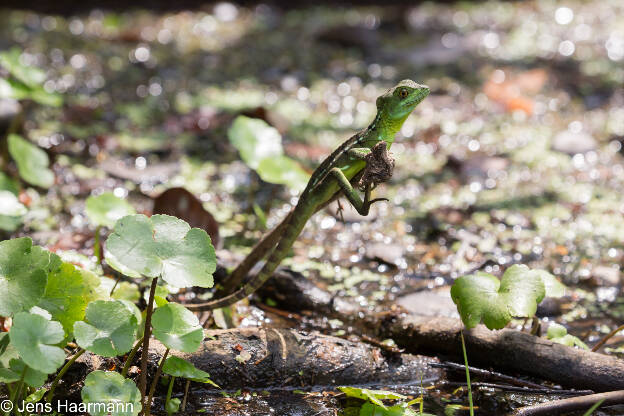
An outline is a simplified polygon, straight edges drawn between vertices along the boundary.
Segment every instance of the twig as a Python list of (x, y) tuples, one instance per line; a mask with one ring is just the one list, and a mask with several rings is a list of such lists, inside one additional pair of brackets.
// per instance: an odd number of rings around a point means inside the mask
[(624, 330), (624, 324), (617, 328), (612, 331), (600, 340), (590, 351), (595, 352), (599, 349), (611, 338), (618, 332), (622, 330)]
[(602, 406), (606, 406), (620, 404), (624, 404), (624, 390), (608, 392), (589, 395), (553, 401), (531, 406), (524, 407), (516, 410), (512, 416), (536, 416), (543, 415), (552, 416), (579, 410), (584, 410), (593, 405), (597, 402), (603, 400)]
[[(558, 395), (589, 395), (595, 393), (591, 390), (565, 390), (561, 389), (539, 388), (532, 388), (502, 384), (481, 382), (473, 382), (470, 384), (474, 387), (483, 387), (500, 389), (502, 390), (529, 393), (549, 394)], [(447, 385), (454, 386), (466, 386), (466, 383), (462, 382), (446, 382)]]
[[(496, 379), (520, 386), (523, 386), (536, 389), (546, 389), (543, 385), (524, 380), (514, 377), (497, 372), (487, 370), (471, 366), (468, 367), (471, 373), (492, 379)], [(441, 363), (432, 363), (431, 366), (436, 367), (451, 369), (462, 372), (466, 370), (463, 364), (451, 362), (443, 362)]]

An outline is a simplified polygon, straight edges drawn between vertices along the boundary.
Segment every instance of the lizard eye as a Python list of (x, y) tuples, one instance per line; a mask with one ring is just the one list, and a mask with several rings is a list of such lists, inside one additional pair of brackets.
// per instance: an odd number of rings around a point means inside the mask
[(403, 99), (407, 97), (409, 93), (407, 89), (403, 88), (399, 90), (399, 96), (402, 100)]

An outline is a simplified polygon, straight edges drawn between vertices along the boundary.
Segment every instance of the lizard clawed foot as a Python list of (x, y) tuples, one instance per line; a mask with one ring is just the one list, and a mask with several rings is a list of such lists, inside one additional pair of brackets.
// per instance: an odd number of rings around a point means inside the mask
[(389, 202), (389, 199), (387, 198), (375, 198), (368, 202), (369, 206), (373, 204), (373, 203), (380, 202), (384, 201)]

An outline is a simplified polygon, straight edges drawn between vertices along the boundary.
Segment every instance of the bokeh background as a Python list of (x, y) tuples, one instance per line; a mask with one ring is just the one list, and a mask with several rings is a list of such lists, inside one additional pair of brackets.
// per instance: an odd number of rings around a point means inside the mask
[[(314, 217), (285, 264), (317, 280), (323, 287), (372, 307), (380, 301), (396, 301), (425, 313), (454, 314), (447, 292), (454, 278), (477, 268), (498, 274), (511, 264), (521, 263), (551, 271), (571, 288), (569, 296), (541, 311), (542, 317), (565, 324), (571, 333), (590, 343), (624, 320), (624, 299), (621, 293), (624, 232), (624, 3), (618, 0), (562, 1), (359, 4), (221, 3), (146, 9), (106, 9), (105, 5), (31, 4), (32, 11), (5, 8), (0, 11), (0, 49), (20, 47), (20, 62), (46, 71), (45, 90), (62, 94), (62, 107), (29, 106), (23, 127), (24, 135), (50, 153), (57, 182), (50, 190), (26, 189), (29, 211), (14, 235), (27, 234), (49, 247), (89, 254), (85, 241), (93, 234), (84, 214), (84, 198), (105, 189), (129, 198), (138, 209), (149, 213), (154, 197), (167, 188), (183, 186), (198, 197), (219, 223), (223, 263), (234, 263), (265, 229), (284, 217), (298, 193), (291, 188), (264, 182), (242, 160), (226, 135), (235, 115), (244, 114), (263, 119), (280, 132), (285, 153), (309, 172), (337, 145), (370, 122), (375, 113), (374, 98), (402, 78), (410, 78), (430, 86), (432, 93), (406, 122), (392, 150), (397, 162), (392, 180), (378, 188), (376, 195), (390, 198), (390, 203), (377, 205), (371, 216), (362, 220), (347, 209), (344, 222), (332, 209)], [(624, 336), (612, 338), (606, 352), (623, 355)], [(403, 295), (427, 288), (417, 301)], [(247, 318), (242, 325), (257, 325), (262, 319)]]

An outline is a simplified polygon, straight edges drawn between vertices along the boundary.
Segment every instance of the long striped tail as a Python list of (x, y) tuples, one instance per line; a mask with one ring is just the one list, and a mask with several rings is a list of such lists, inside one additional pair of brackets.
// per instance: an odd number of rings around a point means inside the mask
[(262, 286), (272, 275), (275, 270), (285, 257), (295, 241), (301, 232), (310, 216), (315, 212), (315, 206), (307, 207), (304, 208), (297, 206), (293, 212), (287, 227), (284, 228), (282, 237), (277, 245), (268, 258), (258, 275), (256, 276), (244, 286), (231, 294), (219, 299), (199, 304), (188, 304), (184, 306), (191, 311), (202, 311), (216, 309), (231, 305), (239, 301), (252, 294)]

